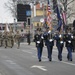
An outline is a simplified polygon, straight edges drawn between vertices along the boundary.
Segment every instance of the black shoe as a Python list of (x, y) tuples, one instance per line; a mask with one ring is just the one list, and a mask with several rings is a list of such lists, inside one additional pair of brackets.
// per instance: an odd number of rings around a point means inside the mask
[(71, 58), (70, 61), (73, 61)]
[(52, 59), (49, 59), (49, 61), (52, 61)]
[(6, 46), (5, 48), (7, 48)]
[(62, 61), (62, 59), (58, 59), (61, 61)]
[(11, 46), (11, 48), (12, 48), (12, 47)]
[(59, 61), (62, 61), (62, 57), (61, 59), (59, 58), (58, 58)]
[(39, 62), (41, 62), (41, 59), (39, 59)]

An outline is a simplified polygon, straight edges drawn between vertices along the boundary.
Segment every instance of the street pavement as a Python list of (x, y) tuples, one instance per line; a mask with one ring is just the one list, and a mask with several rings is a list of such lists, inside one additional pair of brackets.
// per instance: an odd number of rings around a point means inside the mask
[(13, 48), (7, 47), (8, 48), (0, 47), (0, 75), (75, 75), (75, 53), (73, 53), (73, 60), (72, 62), (67, 60), (67, 51), (65, 47), (63, 50), (63, 60), (61, 61), (58, 60), (57, 55), (58, 57), (58, 52), (56, 47), (54, 45), (52, 59), (51, 63), (50, 61), (48, 61), (47, 55), (47, 51), (46, 47), (43, 48), (42, 61), (40, 62), (38, 61), (37, 56), (37, 51), (34, 43), (31, 43), (31, 45), (27, 45), (27, 43), (21, 43), (21, 45), (19, 49), (17, 49), (16, 44), (15, 44)]

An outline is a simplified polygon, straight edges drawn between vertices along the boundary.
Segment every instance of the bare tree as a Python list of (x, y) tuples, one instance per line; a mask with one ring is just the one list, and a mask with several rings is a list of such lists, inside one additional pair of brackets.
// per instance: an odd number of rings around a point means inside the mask
[[(17, 12), (16, 11), (17, 10), (17, 4), (18, 2), (23, 3), (23, 1), (25, 1), (25, 3), (28, 3), (29, 2), (37, 1), (37, 0), (9, 0), (7, 3), (5, 3), (5, 7), (11, 13), (12, 17), (17, 18)], [(73, 4), (74, 1), (75, 1), (75, 0), (67, 0), (67, 4), (66, 5), (67, 5), (67, 19), (72, 16), (74, 16), (74, 13), (75, 13), (75, 8), (72, 7), (73, 5), (70, 4)], [(62, 1), (65, 1), (65, 0), (61, 0), (61, 1), (60, 0), (57, 0), (63, 4)], [(45, 1), (45, 0), (40, 0), (40, 1)], [(39, 1), (39, 0), (38, 0)], [(64, 6), (64, 5), (63, 5)], [(62, 7), (62, 6), (61, 7)]]
[(17, 6), (16, 8), (17, 4), (17, 0), (10, 0), (4, 4), (5, 8), (11, 13), (12, 17), (16, 18), (17, 14), (16, 9), (17, 11)]

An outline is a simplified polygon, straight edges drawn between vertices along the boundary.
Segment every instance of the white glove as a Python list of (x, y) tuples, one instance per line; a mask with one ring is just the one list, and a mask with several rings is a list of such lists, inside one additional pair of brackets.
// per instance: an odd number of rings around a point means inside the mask
[(60, 41), (61, 45), (63, 42), (64, 41)]
[(48, 40), (51, 42), (54, 40), (52, 39)]
[(70, 37), (73, 39), (73, 36)]
[(40, 42), (41, 41), (37, 41), (38, 45)]
[(51, 33), (51, 30), (49, 30), (48, 33)]
[(61, 38), (61, 35), (58, 36)]
[(41, 38), (44, 39), (43, 35)]
[(71, 41), (67, 41), (70, 43), (71, 43)]

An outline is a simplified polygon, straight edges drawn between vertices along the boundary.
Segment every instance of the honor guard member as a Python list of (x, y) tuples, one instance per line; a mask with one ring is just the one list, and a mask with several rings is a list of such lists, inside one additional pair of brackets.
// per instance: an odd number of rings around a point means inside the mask
[(48, 57), (49, 61), (52, 61), (52, 52), (54, 44), (54, 40), (51, 30), (50, 31), (49, 27), (47, 27), (46, 30), (43, 35), (45, 42), (45, 44), (47, 48), (48, 53)]
[(44, 44), (43, 43), (43, 36), (41, 32), (41, 30), (37, 29), (36, 34), (34, 36), (34, 41), (36, 44), (37, 51), (37, 55), (39, 60), (40, 63), (41, 61), (42, 53)]
[(20, 46), (20, 42), (21, 36), (19, 32), (20, 31), (16, 31), (15, 39), (17, 44), (17, 45), (18, 50)]
[(64, 35), (61, 30), (59, 31), (55, 34), (56, 46), (58, 50), (58, 60), (61, 61), (62, 61), (62, 53), (64, 45)]
[(75, 30), (73, 30), (73, 41), (72, 42), (73, 46), (73, 50), (71, 51), (75, 52)]
[(65, 38), (66, 43), (66, 47), (68, 52), (67, 57), (68, 60), (71, 61), (72, 61), (72, 50), (73, 46), (72, 42), (73, 36), (70, 30), (68, 29), (66, 36), (66, 40)]

